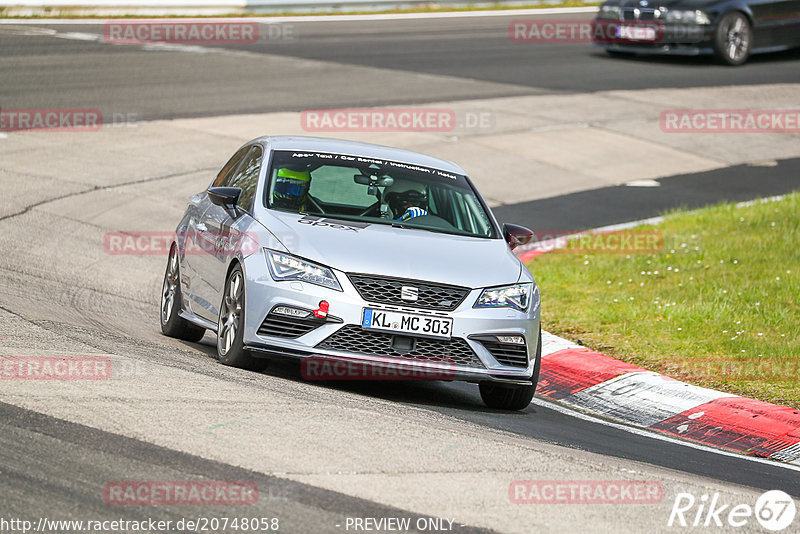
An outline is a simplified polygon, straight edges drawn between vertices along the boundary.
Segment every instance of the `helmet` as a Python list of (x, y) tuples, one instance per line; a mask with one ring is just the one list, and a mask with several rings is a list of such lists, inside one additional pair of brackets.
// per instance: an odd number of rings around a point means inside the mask
[(307, 170), (301, 170), (297, 171), (284, 167), (278, 169), (274, 189), (273, 198), (280, 207), (298, 209), (305, 200), (309, 190), (311, 182), (310, 172)]
[(424, 184), (408, 180), (396, 179), (392, 186), (387, 187), (384, 193), (384, 198), (389, 205), (396, 218), (402, 217), (412, 207), (421, 209), (419, 211), (415, 211), (413, 216), (426, 215), (428, 202), (427, 199), (427, 192)]

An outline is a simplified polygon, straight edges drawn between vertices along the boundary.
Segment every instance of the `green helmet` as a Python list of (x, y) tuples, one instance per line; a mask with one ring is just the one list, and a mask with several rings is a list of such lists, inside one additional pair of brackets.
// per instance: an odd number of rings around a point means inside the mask
[(304, 202), (309, 190), (311, 181), (310, 171), (304, 170), (298, 171), (283, 167), (277, 170), (276, 181), (274, 189), (274, 198), (281, 207), (293, 208), (297, 208)]

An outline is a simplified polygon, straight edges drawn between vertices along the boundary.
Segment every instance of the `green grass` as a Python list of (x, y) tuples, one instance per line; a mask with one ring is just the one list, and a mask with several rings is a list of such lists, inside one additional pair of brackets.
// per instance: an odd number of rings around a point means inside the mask
[(563, 0), (554, 2), (536, 3), (528, 5), (508, 5), (500, 3), (466, 5), (462, 6), (441, 6), (433, 3), (416, 7), (397, 9), (353, 11), (327, 11), (298, 13), (290, 11), (258, 14), (254, 13), (233, 13), (226, 15), (170, 15), (155, 17), (144, 17), (140, 15), (124, 15), (114, 16), (82, 15), (78, 16), (69, 13), (69, 8), (54, 8), (55, 14), (31, 15), (26, 16), (6, 14), (12, 10), (0, 8), (0, 18), (17, 19), (38, 19), (73, 18), (90, 19), (94, 18), (105, 19), (117, 19), (132, 18), (136, 19), (159, 18), (189, 18), (193, 19), (208, 18), (216, 19), (221, 18), (307, 16), (338, 15), (385, 14), (426, 13), (505, 10), (562, 8), (563, 7), (581, 7), (600, 6), (600, 1)]
[(800, 194), (789, 195), (782, 200), (738, 207), (730, 203), (694, 211), (670, 212), (663, 223), (636, 229), (661, 232), (665, 241), (663, 251), (645, 254), (573, 253), (547, 253), (528, 263), (542, 291), (543, 328), (610, 356), (702, 386), (800, 408), (800, 234)]

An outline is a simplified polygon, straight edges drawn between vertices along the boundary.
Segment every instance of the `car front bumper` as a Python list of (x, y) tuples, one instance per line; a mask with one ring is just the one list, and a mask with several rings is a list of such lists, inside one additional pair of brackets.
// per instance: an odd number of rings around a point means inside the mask
[[(593, 25), (602, 25), (606, 28), (599, 35), (604, 36), (600, 39), (596, 38), (592, 43), (609, 51), (632, 53), (692, 56), (714, 54), (713, 43), (715, 31), (715, 25), (681, 24), (669, 24), (653, 21), (641, 21), (594, 19)], [(656, 38), (652, 41), (636, 40), (614, 37), (614, 27), (632, 25), (636, 27), (649, 26), (654, 28)], [(595, 36), (599, 33), (595, 30)]]
[[(528, 311), (522, 312), (508, 308), (476, 309), (472, 307), (483, 289), (473, 289), (453, 312), (444, 312), (367, 302), (361, 296), (344, 272), (333, 270), (344, 291), (338, 291), (302, 282), (275, 282), (270, 275), (263, 255), (257, 253), (245, 259), (246, 290), (244, 344), (255, 356), (286, 356), (300, 358), (317, 358), (356, 364), (368, 363), (378, 368), (392, 368), (401, 376), (415, 376), (416, 371), (431, 372), (424, 376), (439, 376), (446, 380), (491, 381), (528, 385), (533, 374), (539, 338), (540, 304), (538, 288), (534, 287)], [(366, 307), (438, 317), (449, 317), (454, 320), (451, 342), (421, 340), (428, 349), (421, 357), (414, 352), (400, 356), (392, 349), (393, 355), (359, 351), (359, 343), (342, 351), (342, 338), (356, 339), (363, 332), (361, 325), (363, 311)], [(262, 326), (267, 316), (279, 305), (305, 310), (316, 310), (322, 300), (329, 302), (328, 319), (307, 332), (296, 337), (265, 335)], [(499, 361), (493, 344), (485, 341), (484, 337), (494, 335), (521, 335), (525, 340), (524, 355), (528, 357), (525, 364), (508, 365)], [(331, 340), (338, 338), (337, 349), (330, 348)], [(457, 357), (449, 350), (458, 345)], [(378, 337), (393, 338), (392, 334), (379, 334)], [(374, 343), (374, 335), (369, 338)]]

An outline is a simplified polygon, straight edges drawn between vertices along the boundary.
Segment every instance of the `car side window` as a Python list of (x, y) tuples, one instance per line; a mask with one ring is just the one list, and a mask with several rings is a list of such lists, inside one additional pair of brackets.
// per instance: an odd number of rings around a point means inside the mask
[(249, 150), (251, 146), (246, 146), (239, 150), (234, 155), (225, 165), (218, 174), (211, 187), (223, 187), (228, 186), (230, 179)]
[(252, 204), (258, 183), (259, 172), (261, 167), (263, 152), (261, 146), (253, 146), (236, 173), (228, 183), (228, 187), (237, 187), (243, 189), (237, 205), (248, 212), (252, 211)]

